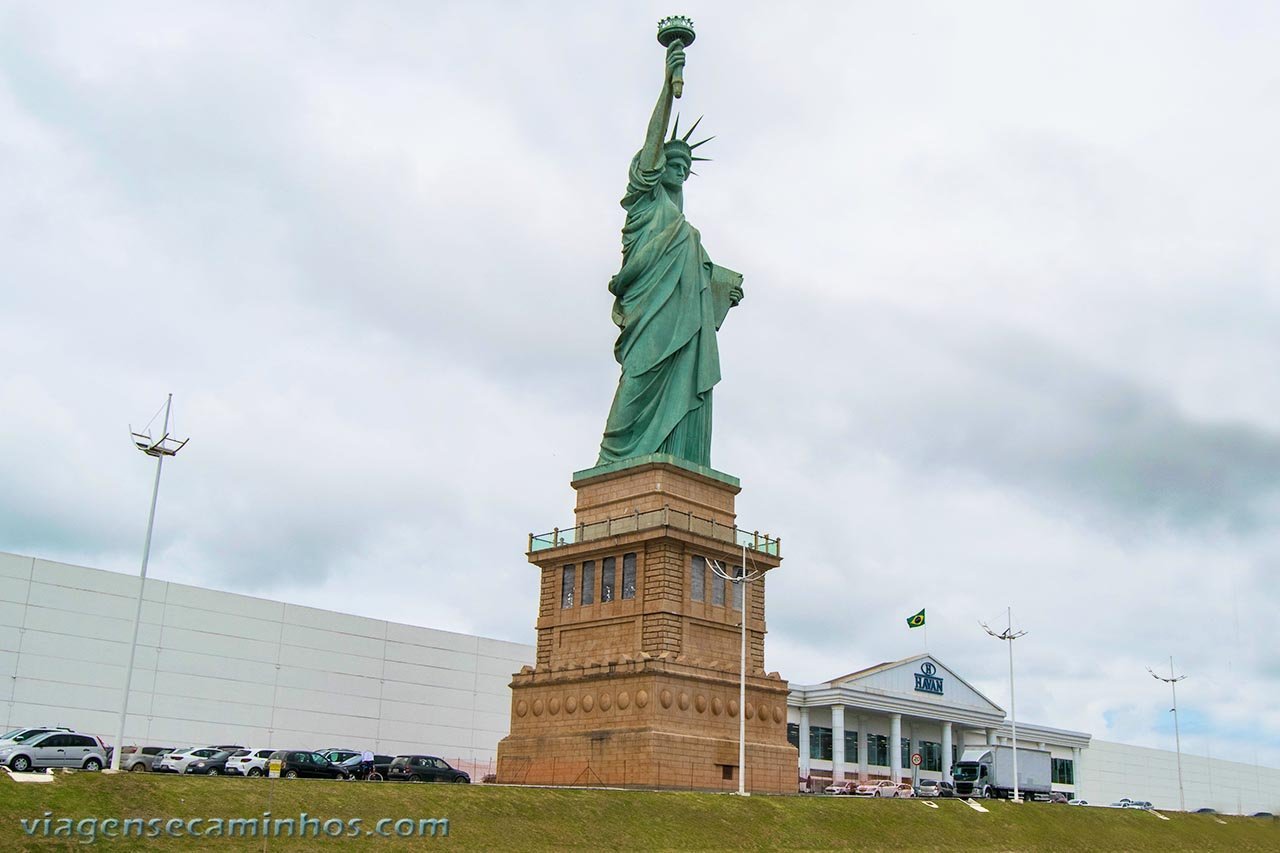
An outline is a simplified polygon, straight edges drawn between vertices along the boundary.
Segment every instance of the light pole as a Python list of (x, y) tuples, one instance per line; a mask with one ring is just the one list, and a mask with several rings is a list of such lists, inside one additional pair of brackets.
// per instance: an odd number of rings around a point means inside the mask
[(1177, 762), (1180, 803), (1180, 810), (1186, 812), (1182, 772), (1179, 728), (1177, 711), (1176, 688), (1176, 682), (1186, 679), (1187, 675), (1175, 676), (1172, 657), (1170, 657), (1170, 677), (1166, 678), (1159, 675), (1153, 670), (1148, 667), (1148, 672), (1157, 680), (1170, 684), (1173, 697), (1173, 706), (1171, 710), (1173, 714), (1175, 731), (1175, 741), (1177, 753)]
[(1025, 631), (1014, 632), (1012, 628), (1011, 615), (1011, 608), (1007, 608), (1007, 629), (998, 634), (984, 623), (979, 623), (990, 636), (1008, 642), (1010, 681), (1010, 717), (1012, 730), (1013, 748), (1013, 775), (1014, 787), (1013, 802), (1021, 802), (1018, 773), (1017, 737), (1016, 720), (1016, 705), (1014, 685), (1013, 652), (1013, 641), (1025, 635)]
[(745, 728), (746, 706), (745, 696), (746, 676), (746, 644), (748, 609), (747, 585), (763, 576), (762, 572), (756, 571), (748, 574), (746, 570), (746, 547), (745, 542), (742, 546), (742, 565), (736, 574), (727, 572), (718, 561), (708, 561), (713, 573), (719, 578), (742, 588), (741, 650), (740, 655), (740, 690), (738, 714), (739, 722), (739, 782), (737, 794), (741, 796), (749, 796), (745, 790)]
[(113, 771), (119, 771), (132, 677), (134, 667), (149, 556), (163, 460), (167, 456), (174, 456), (187, 443), (188, 439), (180, 441), (170, 437), (168, 432), (173, 394), (168, 394), (165, 406), (164, 425), (160, 439), (152, 439), (149, 433), (137, 433), (130, 430), (135, 446), (146, 454), (157, 459), (157, 463), (144, 546), (128, 662), (126, 669), (123, 693), (116, 737), (113, 749), (110, 767)]

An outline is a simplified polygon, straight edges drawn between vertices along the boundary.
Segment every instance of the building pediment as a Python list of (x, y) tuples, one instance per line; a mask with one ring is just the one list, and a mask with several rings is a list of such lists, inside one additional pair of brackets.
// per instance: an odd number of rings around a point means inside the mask
[(886, 663), (833, 679), (825, 685), (830, 688), (866, 692), (897, 698), (909, 703), (922, 703), (969, 711), (984, 715), (995, 714), (1004, 717), (1004, 710), (982, 694), (931, 655), (925, 654), (899, 661)]

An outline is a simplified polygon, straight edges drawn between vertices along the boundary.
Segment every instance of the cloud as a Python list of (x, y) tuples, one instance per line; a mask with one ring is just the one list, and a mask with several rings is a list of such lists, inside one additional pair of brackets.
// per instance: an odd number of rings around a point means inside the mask
[[(855, 7), (815, 4), (787, 12), (806, 49), (780, 42), (774, 7), (700, 3), (681, 110), (718, 137), (685, 206), (714, 261), (746, 273), (746, 300), (722, 331), (714, 465), (742, 478), (741, 524), (783, 537), (784, 566), (769, 581), (769, 668), (806, 683), (921, 650), (901, 620), (928, 605), (930, 649), (999, 703), (1006, 693), (1003, 650), (976, 627), (1009, 607), (1029, 635), (1018, 643), (1020, 717), (1162, 747), (1164, 697), (1145, 670), (1172, 656), (1187, 672), (1187, 714), (1203, 721), (1203, 737), (1279, 762), (1275, 653), (1266, 628), (1277, 605), (1280, 384), (1276, 169), (1274, 9), (1078, 6), (1054, 10)], [(651, 27), (667, 8), (428, 6), (388, 2), (317, 10), (312, 4), (11, 8), (0, 16), (0, 393), (0, 548), (134, 572), (154, 470), (124, 435), (173, 390), (180, 433), (193, 441), (163, 474), (151, 572), (170, 579), (529, 642), (537, 587), (524, 539), (572, 518), (571, 472), (591, 465), (617, 376), (606, 284), (617, 267), (625, 164), (639, 144), (661, 70)]]

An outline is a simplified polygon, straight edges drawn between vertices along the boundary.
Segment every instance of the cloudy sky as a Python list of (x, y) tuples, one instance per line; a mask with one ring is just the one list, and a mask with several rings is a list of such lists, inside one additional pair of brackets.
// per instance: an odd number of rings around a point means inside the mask
[(686, 211), (715, 261), (745, 273), (746, 299), (722, 330), (713, 465), (741, 478), (740, 523), (782, 536), (785, 560), (769, 586), (769, 667), (803, 684), (924, 649), (904, 618), (927, 606), (929, 650), (1001, 704), (1008, 696), (1005, 650), (977, 627), (1012, 610), (1018, 627), (1019, 718), (1131, 743), (1172, 747), (1168, 691), (1145, 672), (1177, 662), (1186, 751), (1280, 766), (1280, 435), (1279, 64), (1280, 11), (1270, 3), (658, 3), (4, 3), (0, 16), (0, 550), (136, 573), (154, 469), (127, 439), (174, 392), (177, 432), (192, 442), (164, 472), (151, 570), (154, 577), (532, 643), (537, 577), (523, 556), (527, 535), (572, 521), (571, 472), (591, 466), (617, 378), (607, 281), (618, 267), (621, 190), (662, 77), (655, 19), (682, 10), (698, 22), (681, 107), (717, 136), (686, 192)]

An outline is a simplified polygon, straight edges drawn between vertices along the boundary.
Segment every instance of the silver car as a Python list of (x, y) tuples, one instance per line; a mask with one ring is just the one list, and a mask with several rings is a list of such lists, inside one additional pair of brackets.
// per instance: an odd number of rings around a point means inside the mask
[(99, 738), (85, 734), (54, 731), (32, 738), (22, 743), (0, 745), (0, 761), (16, 772), (23, 772), (34, 769), (59, 768), (70, 768), (94, 771), (101, 770), (106, 763), (106, 748)]
[(161, 747), (145, 746), (140, 749), (136, 747), (125, 747), (122, 753), (120, 766), (122, 770), (133, 772), (145, 772), (153, 770), (156, 763), (165, 755), (174, 750), (172, 747)]

